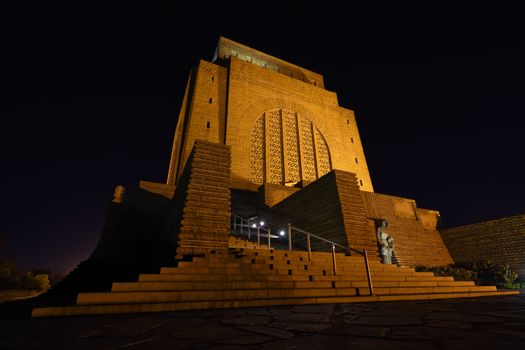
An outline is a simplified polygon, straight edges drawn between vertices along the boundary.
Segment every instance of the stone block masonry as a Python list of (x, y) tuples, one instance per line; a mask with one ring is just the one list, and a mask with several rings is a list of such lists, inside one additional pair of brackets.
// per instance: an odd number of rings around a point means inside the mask
[[(231, 147), (231, 177), (236, 180), (250, 182), (259, 185), (266, 183), (283, 185), (303, 180), (314, 181), (332, 169), (339, 169), (356, 174), (362, 190), (374, 191), (360, 137), (354, 112), (339, 106), (337, 94), (324, 89), (323, 76), (221, 37), (218, 48), (218, 55), (213, 62), (200, 61), (190, 75), (175, 132), (167, 184), (172, 186), (177, 185), (194, 143), (197, 139), (226, 144)], [(158, 192), (167, 193), (163, 187), (143, 184)]]
[(453, 260), (439, 233), (436, 229), (436, 219), (439, 212), (416, 208), (415, 200), (387, 195), (374, 192), (370, 192), (362, 191), (361, 194), (366, 208), (366, 212), (371, 224), (374, 225), (374, 220), (388, 220), (387, 232), (394, 238), (394, 254), (400, 264), (404, 266), (428, 265), (435, 266), (452, 264)]
[(463, 226), (440, 230), (443, 239), (454, 259), (458, 263), (486, 260), (501, 264), (508, 264), (518, 272), (523, 279), (525, 275), (525, 215), (519, 215)]
[(361, 192), (358, 184), (356, 175), (344, 171), (334, 170), (337, 189), (339, 197), (345, 230), (347, 234), (350, 246), (357, 249), (367, 249), (371, 256), (378, 253), (376, 236), (374, 227), (370, 225), (369, 221), (366, 216), (365, 206), (361, 196)]
[(174, 255), (178, 258), (185, 256), (199, 255), (214, 251), (227, 250), (231, 209), (231, 197), (229, 185), (231, 160), (228, 146), (200, 140), (196, 140), (189, 160), (178, 184), (173, 198), (172, 207), (165, 226), (163, 241), (164, 261)]
[(271, 210), (277, 217), (273, 223), (276, 228), (285, 228), (288, 222), (297, 227), (342, 245), (357, 249), (367, 249), (371, 257), (377, 257), (377, 245), (373, 227), (369, 226), (357, 181), (355, 174), (338, 170), (334, 170), (319, 179), (274, 206)]

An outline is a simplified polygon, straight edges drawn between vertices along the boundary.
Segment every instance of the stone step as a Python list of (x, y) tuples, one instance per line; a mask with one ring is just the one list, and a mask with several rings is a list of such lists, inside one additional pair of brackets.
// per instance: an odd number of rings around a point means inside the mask
[[(425, 282), (417, 281), (373, 281), (374, 288), (379, 287), (424, 287), (447, 286), (475, 286), (474, 282), (470, 281), (423, 281)], [(342, 286), (343, 287), (367, 287), (368, 285), (362, 282), (347, 282), (343, 281), (341, 282), (336, 282), (336, 287)]]
[[(275, 249), (269, 250), (266, 248), (264, 249), (242, 249), (230, 250), (230, 253), (234, 255), (254, 256), (263, 257), (271, 256), (278, 257), (299, 257), (308, 258), (309, 256), (307, 251), (297, 251), (279, 250)], [(325, 259), (331, 259), (332, 257), (331, 252), (312, 251), (311, 256), (312, 258)], [(363, 257), (360, 255), (353, 255), (349, 256), (342, 253), (336, 253), (336, 257), (340, 258), (357, 259), (363, 260)]]
[[(410, 294), (421, 294), (444, 293), (457, 293), (480, 292), (490, 292), (497, 291), (496, 286), (439, 286), (435, 287), (391, 287), (387, 288), (383, 287), (374, 287), (374, 294), (379, 295), (387, 295)], [(369, 289), (365, 287), (363, 288), (359, 288), (360, 295), (365, 295), (369, 294)]]
[[(426, 276), (395, 276), (380, 275), (376, 276), (372, 276), (372, 283), (381, 282), (448, 282), (452, 282), (454, 281), (453, 277), (447, 276), (434, 276), (430, 277)], [(360, 275), (330, 275), (326, 276), (318, 275), (312, 275), (313, 281), (325, 281), (329, 280), (342, 281), (362, 281), (368, 279), (364, 273)]]
[[(299, 257), (308, 258), (308, 251), (296, 251), (278, 250), (274, 249), (270, 250), (265, 249), (253, 250), (244, 250), (240, 249), (237, 253), (243, 255), (250, 256), (273, 256), (294, 256)], [(328, 260), (332, 259), (332, 252), (312, 252), (311, 254), (312, 258), (316, 258), (319, 259), (324, 258)], [(336, 258), (349, 258), (362, 259), (362, 256), (347, 256), (341, 253), (336, 253)]]
[(82, 293), (78, 295), (76, 307), (34, 308), (33, 317), (43, 316), (83, 314), (140, 312), (261, 306), (360, 302), (371, 301), (434, 299), (518, 294), (516, 291), (500, 292), (493, 286), (476, 286), (470, 281), (456, 281), (451, 277), (434, 276), (432, 272), (415, 272), (413, 268), (403, 268), (393, 265), (385, 265), (376, 260), (369, 260), (375, 295), (370, 296), (363, 257), (336, 254), (337, 275), (333, 275), (332, 256), (331, 252), (313, 252), (311, 261), (305, 251), (268, 250), (258, 247), (254, 249), (238, 249), (206, 254), (202, 257), (194, 257), (192, 262), (180, 261), (177, 267), (162, 267), (159, 274), (140, 274), (137, 282), (121, 282), (113, 284), (111, 293)]
[[(219, 267), (215, 266), (211, 267), (185, 267), (181, 268), (171, 267), (162, 267), (159, 274), (176, 274), (180, 273), (205, 274), (229, 274), (236, 273), (259, 274), (321, 274), (325, 275), (329, 274), (333, 274), (332, 268), (310, 267), (308, 269), (300, 268), (294, 268), (291, 266), (281, 265), (283, 266), (275, 265), (274, 266), (268, 265), (253, 265), (247, 264), (243, 266), (229, 267)], [(402, 271), (384, 272), (371, 270), (371, 276), (403, 276), (426, 277), (434, 277), (433, 272), (406, 272)], [(347, 274), (351, 275), (364, 273), (365, 269), (349, 269), (342, 267), (337, 267), (337, 274), (342, 275)]]
[(241, 274), (219, 275), (195, 274), (184, 274), (143, 274), (139, 275), (138, 281), (141, 282), (183, 281), (216, 281), (220, 282), (233, 281), (309, 281), (309, 275), (262, 275), (264, 274), (257, 275)]
[[(367, 282), (367, 276), (363, 273), (359, 275), (319, 275), (297, 274), (288, 275), (278, 274), (235, 274), (225, 275), (195, 274), (180, 273), (178, 274), (143, 274), (139, 275), (138, 282), (222, 282), (245, 281), (249, 282), (270, 281), (310, 281), (323, 282), (330, 281)], [(396, 276), (373, 276), (372, 282), (375, 286), (378, 282), (393, 283), (438, 283), (439, 286), (441, 282), (455, 283), (452, 277), (422, 277), (404, 276), (400, 277)]]
[[(137, 291), (201, 290), (230, 289), (275, 289), (298, 288), (337, 288), (367, 288), (368, 284), (366, 280), (356, 281), (338, 281), (334, 283), (331, 281), (293, 281), (283, 280), (281, 281), (260, 281), (256, 282), (252, 281), (181, 281), (175, 282), (171, 281), (151, 282), (119, 282), (113, 283), (112, 292)], [(468, 281), (440, 282), (439, 281), (429, 282), (396, 282), (389, 281), (385, 282), (374, 282), (374, 288), (411, 287), (445, 287), (474, 286), (474, 282)]]
[(225, 269), (217, 268), (190, 268), (178, 269), (174, 268), (171, 270), (161, 270), (161, 275), (180, 274), (222, 275), (239, 274), (245, 274), (249, 276), (258, 275), (305, 275), (318, 274), (329, 275), (333, 274), (331, 270), (325, 269), (323, 274), (323, 270), (313, 270), (315, 271), (283, 268), (255, 268), (248, 267), (244, 268), (229, 268)]
[[(281, 256), (277, 257), (273, 256), (267, 256), (263, 257), (257, 256), (238, 256), (226, 257), (220, 256), (222, 257), (204, 258), (198, 257), (193, 259), (192, 263), (206, 264), (213, 263), (220, 263), (246, 261), (254, 261), (263, 263), (274, 262), (282, 262), (286, 263), (290, 260), (290, 263), (295, 263), (332, 264), (332, 259), (326, 259), (322, 258), (309, 260), (308, 258), (298, 257), (287, 257)], [(364, 266), (364, 262), (363, 259), (344, 259), (343, 257), (339, 257), (335, 260), (337, 264), (342, 264)], [(378, 263), (369, 262), (369, 266), (375, 266), (389, 269), (394, 268), (400, 268), (395, 265), (386, 265)]]
[[(254, 260), (257, 262), (278, 262), (303, 263), (326, 264), (332, 264), (333, 262), (332, 258), (320, 257), (321, 258), (313, 257), (310, 261), (308, 257), (282, 256), (242, 256), (240, 257), (236, 257), (237, 260)], [(339, 264), (348, 265), (365, 266), (363, 258), (354, 258), (342, 256), (340, 257), (336, 257), (336, 263)], [(414, 269), (410, 267), (400, 267), (396, 265), (383, 264), (379, 262), (369, 260), (369, 266), (374, 267), (379, 267), (387, 269)], [(200, 263), (215, 261), (213, 262), (229, 261), (229, 259), (223, 258), (217, 258), (219, 259), (201, 260), (193, 260)]]
[[(384, 288), (407, 287), (415, 288), (424, 287), (456, 287), (475, 286), (473, 282), (467, 281), (447, 281), (411, 282), (383, 281), (373, 281), (373, 288)], [(352, 280), (339, 280), (331, 282), (337, 288), (342, 287), (347, 288), (351, 287), (360, 288), (368, 288), (368, 282), (366, 278), (355, 278)], [(317, 281), (314, 278), (313, 281)]]
[(184, 301), (195, 301), (232, 300), (259, 299), (292, 298), (317, 297), (342, 296), (355, 296), (357, 292), (355, 288), (309, 288), (307, 289), (261, 289), (239, 290), (201, 290), (179, 291), (126, 292), (88, 293), (80, 293), (77, 298), (77, 305), (102, 304), (129, 303), (154, 303)]
[(211, 281), (203, 281), (201, 282), (123, 282), (113, 283), (112, 292), (145, 291), (167, 291), (190, 290), (225, 290), (229, 289), (233, 290), (250, 289), (290, 289), (313, 288), (332, 288), (332, 283), (328, 281), (317, 282), (303, 281), (261, 281), (257, 282), (249, 281), (221, 282)]
[[(209, 300), (231, 300), (281, 298), (342, 296), (369, 295), (369, 288), (360, 288), (358, 293), (355, 288), (332, 288), (328, 285), (320, 288), (306, 288), (288, 289), (284, 288), (272, 289), (238, 289), (234, 290), (228, 289), (201, 290), (197, 289), (189, 290), (175, 290), (119, 292), (101, 293), (82, 293), (78, 295), (77, 302), (78, 305), (116, 303), (167, 302), (184, 301)], [(495, 287), (491, 286), (486, 286), (460, 287), (406, 287), (374, 288), (374, 295), (385, 295), (451, 293), (488, 292), (493, 292), (497, 291)]]
[(296, 305), (338, 303), (367, 302), (405, 300), (422, 300), (456, 298), (462, 298), (511, 295), (519, 294), (519, 291), (498, 291), (496, 292), (443, 293), (436, 294), (398, 295), (336, 297), (314, 298), (309, 297), (303, 298), (294, 298), (290, 299), (284, 298), (269, 299), (243, 300), (202, 301), (186, 302), (156, 303), (120, 304), (88, 305), (83, 305), (35, 308), (32, 312), (32, 317), (68, 316), (83, 315), (130, 313), (157, 312), (225, 308), (258, 307), (284, 305)]
[[(309, 259), (307, 255), (306, 256), (298, 255), (300, 256), (292, 255), (267, 255), (263, 256), (255, 255), (246, 255), (240, 254), (243, 258), (248, 259), (256, 259), (265, 261), (269, 260), (286, 261), (299, 261), (322, 262), (332, 262), (332, 256), (312, 256), (312, 259)], [(364, 258), (362, 257), (340, 256), (336, 256), (336, 261), (341, 263), (364, 264)], [(383, 266), (388, 267), (397, 267), (397, 265), (389, 264), (382, 264), (381, 262), (369, 259), (369, 265)]]
[[(321, 267), (332, 266), (332, 261), (327, 262), (313, 261), (307, 261), (288, 260), (284, 259), (280, 260), (263, 259), (259, 258), (255, 258), (251, 259), (223, 259), (214, 261), (212, 266), (229, 267), (233, 267), (241, 265), (245, 265), (250, 263), (256, 265), (272, 264), (282, 266), (291, 266), (295, 268), (297, 267), (301, 268), (305, 266)], [(415, 272), (414, 268), (406, 267), (400, 267), (393, 265), (382, 265), (370, 264), (369, 267), (375, 271), (383, 271), (388, 272), (392, 271)], [(357, 262), (336, 261), (337, 268), (349, 268), (364, 269), (365, 267), (364, 262), (355, 263)], [(204, 266), (209, 266), (212, 261), (195, 260), (192, 262), (179, 262), (177, 267)]]

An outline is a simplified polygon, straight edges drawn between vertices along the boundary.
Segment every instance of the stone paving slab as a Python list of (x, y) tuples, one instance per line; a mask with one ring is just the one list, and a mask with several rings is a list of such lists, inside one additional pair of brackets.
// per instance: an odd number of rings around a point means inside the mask
[(521, 295), (467, 299), (404, 301), (358, 304), (336, 304), (193, 311), (137, 314), (44, 318), (38, 319), (0, 317), (0, 349), (217, 349), (373, 349), (377, 348), (394, 349), (481, 349), (522, 348), (525, 343), (525, 297), (523, 289)]

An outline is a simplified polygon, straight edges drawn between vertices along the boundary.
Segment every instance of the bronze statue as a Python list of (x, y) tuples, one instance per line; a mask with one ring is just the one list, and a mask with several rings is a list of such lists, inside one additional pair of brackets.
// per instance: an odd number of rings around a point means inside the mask
[(382, 220), (381, 224), (377, 230), (377, 237), (378, 243), (380, 247), (380, 252), (382, 263), (387, 264), (392, 264), (393, 247), (394, 241), (392, 237), (388, 235), (387, 231), (387, 227), (388, 223), (386, 220)]

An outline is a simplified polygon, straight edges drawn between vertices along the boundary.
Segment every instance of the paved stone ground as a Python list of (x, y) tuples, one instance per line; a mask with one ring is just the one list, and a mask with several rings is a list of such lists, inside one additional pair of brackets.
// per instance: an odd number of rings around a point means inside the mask
[(19, 318), (4, 318), (0, 320), (0, 349), (210, 349), (386, 349), (519, 349), (525, 346), (525, 289), (518, 296), (446, 300), (419, 301), (301, 306), (175, 312), (152, 314), (117, 315), (35, 319)]

